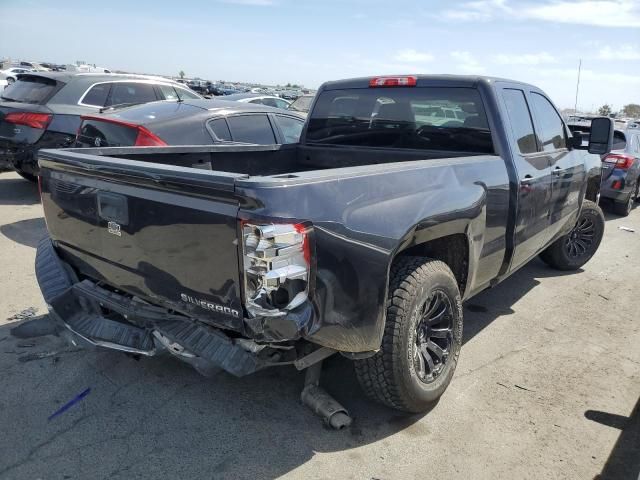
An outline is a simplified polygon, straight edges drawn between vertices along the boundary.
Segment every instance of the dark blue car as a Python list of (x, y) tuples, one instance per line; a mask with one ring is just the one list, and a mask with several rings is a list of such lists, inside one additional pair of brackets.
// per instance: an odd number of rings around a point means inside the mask
[(604, 157), (602, 165), (602, 174), (601, 197), (612, 199), (614, 212), (619, 215), (626, 216), (630, 213), (636, 201), (640, 200), (640, 131), (634, 130), (623, 131), (614, 131), (614, 150)]

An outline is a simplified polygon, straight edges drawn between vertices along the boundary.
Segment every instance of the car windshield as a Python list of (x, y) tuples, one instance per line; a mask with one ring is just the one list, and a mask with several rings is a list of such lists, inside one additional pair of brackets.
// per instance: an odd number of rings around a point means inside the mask
[(291, 110), (304, 112), (308, 112), (313, 98), (312, 96), (304, 96), (300, 97), (290, 104), (288, 108)]

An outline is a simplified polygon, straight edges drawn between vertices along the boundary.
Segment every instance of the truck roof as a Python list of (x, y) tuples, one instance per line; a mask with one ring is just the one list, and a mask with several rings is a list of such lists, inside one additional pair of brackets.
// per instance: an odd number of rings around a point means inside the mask
[(368, 88), (372, 78), (389, 77), (416, 77), (416, 86), (443, 86), (474, 87), (479, 83), (492, 83), (497, 81), (501, 81), (529, 85), (527, 83), (497, 77), (473, 75), (428, 74), (407, 74), (405, 75), (386, 75), (363, 77), (325, 82), (320, 88), (323, 90), (331, 90), (353, 88)]

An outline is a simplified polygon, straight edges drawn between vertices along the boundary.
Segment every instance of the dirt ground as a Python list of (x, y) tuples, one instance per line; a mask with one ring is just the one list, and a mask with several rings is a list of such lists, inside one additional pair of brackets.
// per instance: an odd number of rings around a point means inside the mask
[[(259, 479), (285, 478), (326, 479), (487, 478), (638, 479), (640, 468), (640, 295), (640, 207), (625, 219), (607, 214), (606, 236), (598, 253), (581, 271), (562, 275), (536, 260), (497, 287), (472, 299), (465, 307), (465, 342), (454, 381), (437, 406), (427, 414), (408, 417), (363, 399), (349, 362), (339, 357), (327, 362), (323, 379), (325, 385), (351, 412), (356, 420), (348, 431), (329, 431), (298, 400), (304, 377), (290, 368), (272, 369), (239, 380), (223, 373), (207, 380), (185, 365), (171, 359), (135, 359), (113, 352), (74, 350), (53, 336), (19, 340), (9, 333), (27, 315), (46, 312), (33, 269), (36, 241), (47, 233), (36, 187), (12, 173), (0, 173), (0, 381), (0, 479), (202, 478)], [(48, 421), (49, 415), (87, 388), (91, 391), (68, 411)], [(619, 230), (620, 225), (637, 229), (635, 233)]]

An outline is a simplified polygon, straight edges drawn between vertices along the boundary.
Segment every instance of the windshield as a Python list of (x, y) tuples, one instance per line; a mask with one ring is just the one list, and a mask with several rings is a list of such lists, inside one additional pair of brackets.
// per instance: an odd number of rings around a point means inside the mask
[(55, 90), (56, 86), (56, 81), (51, 79), (35, 76), (20, 76), (18, 80), (6, 87), (2, 92), (0, 98), (5, 101), (9, 101), (33, 104), (40, 104), (45, 102)]
[(437, 150), (479, 153), (494, 153), (491, 136), (484, 108), (478, 90), (471, 88), (463, 88), (403, 87), (405, 88), (328, 90), (323, 92), (316, 103), (309, 122), (306, 139), (308, 143), (376, 147)]
[(289, 105), (288, 109), (292, 110), (304, 112), (308, 112), (310, 108), (311, 103), (314, 97), (312, 96), (302, 96), (297, 99)]

